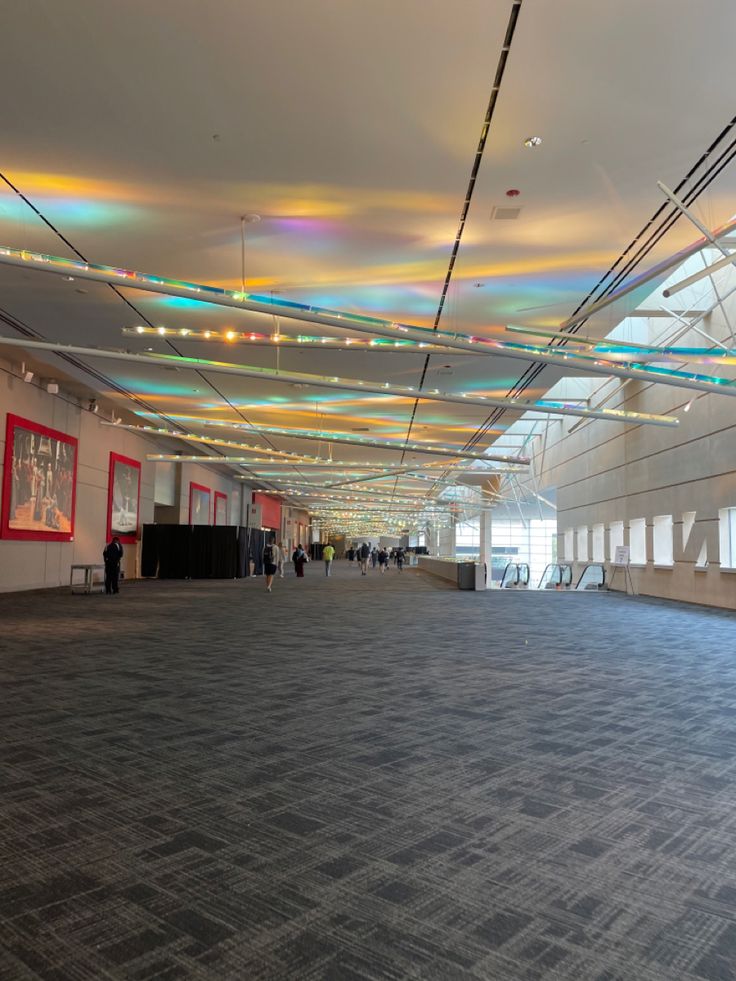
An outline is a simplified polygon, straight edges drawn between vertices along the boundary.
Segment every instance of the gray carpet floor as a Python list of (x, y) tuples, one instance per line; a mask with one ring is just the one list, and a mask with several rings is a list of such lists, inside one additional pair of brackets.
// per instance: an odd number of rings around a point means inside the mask
[(97, 979), (434, 979), (637, 979), (736, 979), (736, 619), (716, 611), (618, 596), (457, 591), (417, 571), (361, 574), (340, 562), (328, 581), (314, 562), (303, 581), (288, 576), (267, 596), (262, 582), (128, 582), (117, 597), (69, 595), (62, 591), (0, 596), (0, 979)]

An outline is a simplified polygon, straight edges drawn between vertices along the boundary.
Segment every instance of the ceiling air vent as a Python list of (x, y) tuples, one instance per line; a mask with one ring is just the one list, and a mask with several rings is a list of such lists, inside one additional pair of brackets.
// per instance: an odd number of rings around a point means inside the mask
[(514, 220), (518, 218), (522, 209), (521, 207), (494, 206), (491, 212), (490, 220)]

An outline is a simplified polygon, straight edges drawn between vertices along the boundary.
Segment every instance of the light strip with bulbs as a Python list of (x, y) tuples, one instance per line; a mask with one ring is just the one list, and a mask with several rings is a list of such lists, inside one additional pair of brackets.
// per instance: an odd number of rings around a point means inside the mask
[[(221, 288), (163, 278), (134, 271), (0, 246), (0, 264), (12, 265), (65, 276), (103, 282), (121, 287), (182, 297), (233, 308), (381, 336), (432, 343), (448, 348), (511, 358), (528, 362), (554, 365), (601, 375), (628, 378), (696, 390), (736, 395), (736, 383), (729, 379), (694, 375), (669, 369), (635, 364), (624, 366), (580, 354), (562, 353), (556, 348), (519, 344), (396, 323), (388, 320), (253, 294), (225, 290)], [(588, 315), (581, 314), (579, 318), (566, 321), (561, 327), (567, 327)], [(727, 230), (736, 228), (735, 221)]]
[[(161, 337), (171, 340), (234, 344), (242, 343), (246, 346), (278, 346), (282, 348), (345, 350), (380, 353), (418, 353), (423, 355), (448, 352), (443, 346), (430, 343), (402, 340), (392, 340), (384, 338), (367, 340), (363, 338), (300, 335), (294, 336), (281, 333), (266, 334), (254, 331), (218, 330), (214, 329), (200, 330), (181, 328), (154, 327), (140, 325), (121, 329), (124, 336)], [(475, 351), (460, 351), (460, 355), (476, 355)]]
[[(510, 462), (521, 465), (530, 463), (528, 458), (486, 455), (481, 452), (470, 451), (419, 443), (409, 443), (385, 440), (368, 440), (339, 433), (281, 429), (276, 427), (252, 426), (244, 424), (224, 423), (219, 421), (206, 423), (212, 426), (226, 426), (230, 428), (245, 428), (255, 437), (261, 432), (271, 435), (277, 435), (289, 438), (338, 443), (393, 450), (397, 452), (411, 452), (451, 458), (471, 459), (487, 462), (499, 459), (503, 462)], [(141, 426), (102, 421), (101, 425), (110, 426), (147, 435), (177, 439), (193, 442), (227, 447), (231, 449), (254, 450), (261, 452), (266, 452), (265, 448), (212, 436), (197, 436), (172, 430), (145, 425)], [(299, 454), (291, 454), (286, 451), (274, 451), (285, 457)], [(217, 458), (213, 457), (211, 462), (217, 462)]]
[(55, 353), (79, 355), (163, 368), (177, 367), (288, 384), (306, 385), (337, 390), (463, 405), (477, 405), (485, 408), (498, 407), (521, 412), (531, 411), (551, 415), (564, 415), (618, 422), (676, 427), (680, 423), (675, 417), (649, 414), (613, 409), (590, 409), (571, 403), (547, 401), (536, 402), (511, 398), (473, 395), (468, 393), (454, 394), (432, 389), (422, 389), (334, 376), (326, 376), (175, 355), (150, 353), (133, 353), (52, 342), (0, 337), (0, 344), (21, 347), (25, 350), (43, 350)]

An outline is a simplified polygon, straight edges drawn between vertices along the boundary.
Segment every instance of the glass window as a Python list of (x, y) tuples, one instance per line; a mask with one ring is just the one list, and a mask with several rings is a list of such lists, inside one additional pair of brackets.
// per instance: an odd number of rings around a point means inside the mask
[(569, 562), (574, 560), (574, 529), (570, 528), (565, 530), (564, 535), (564, 559)]
[(587, 562), (589, 557), (588, 550), (588, 530), (587, 526), (580, 526), (577, 530), (577, 560), (583, 562)]
[(629, 528), (630, 548), (630, 561), (634, 564), (644, 564), (647, 562), (646, 541), (646, 519), (642, 518), (630, 520)]
[(609, 560), (614, 562), (616, 547), (624, 545), (624, 525), (623, 521), (616, 521), (611, 523), (609, 530)]
[(653, 523), (653, 556), (655, 564), (668, 565), (673, 565), (673, 519), (671, 515), (654, 516)]
[(605, 526), (602, 524), (594, 524), (592, 530), (592, 558), (594, 562), (605, 562)]
[(736, 568), (736, 507), (719, 509), (720, 565), (725, 568)]

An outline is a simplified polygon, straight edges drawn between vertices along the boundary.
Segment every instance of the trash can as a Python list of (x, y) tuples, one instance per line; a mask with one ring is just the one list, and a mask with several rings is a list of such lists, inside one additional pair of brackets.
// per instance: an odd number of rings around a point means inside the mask
[(479, 562), (475, 564), (475, 581), (474, 588), (477, 590), (485, 590), (487, 587), (487, 577), (486, 564), (483, 562)]
[(475, 580), (476, 573), (475, 571), (476, 563), (472, 562), (460, 562), (457, 568), (457, 583), (459, 589), (472, 590), (476, 589)]

